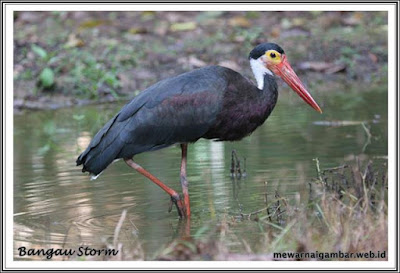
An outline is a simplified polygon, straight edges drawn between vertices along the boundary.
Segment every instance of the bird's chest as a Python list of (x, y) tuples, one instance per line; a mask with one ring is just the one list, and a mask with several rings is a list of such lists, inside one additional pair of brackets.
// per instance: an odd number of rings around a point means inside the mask
[(218, 116), (215, 124), (207, 134), (206, 138), (216, 138), (219, 140), (226, 140), (230, 141), (239, 140), (250, 134), (267, 119), (275, 105), (276, 100), (270, 100), (262, 98), (258, 99), (244, 99), (240, 101), (236, 100), (233, 100), (226, 103)]

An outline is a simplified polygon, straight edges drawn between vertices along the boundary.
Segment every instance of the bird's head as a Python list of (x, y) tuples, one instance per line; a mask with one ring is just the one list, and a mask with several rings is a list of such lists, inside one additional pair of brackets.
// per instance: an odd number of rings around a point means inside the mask
[(292, 68), (288, 61), (284, 51), (279, 45), (272, 43), (262, 43), (254, 48), (250, 53), (249, 56), (251, 67), (256, 78), (259, 90), (264, 88), (264, 75), (267, 74), (279, 76), (306, 102), (312, 107), (319, 112), (323, 112), (306, 89)]

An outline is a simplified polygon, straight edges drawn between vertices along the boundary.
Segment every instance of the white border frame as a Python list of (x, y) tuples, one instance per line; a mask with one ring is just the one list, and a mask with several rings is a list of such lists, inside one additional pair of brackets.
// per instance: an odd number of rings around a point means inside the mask
[(192, 269), (231, 269), (235, 270), (244, 269), (262, 270), (283, 269), (306, 269), (310, 270), (327, 269), (394, 269), (396, 265), (394, 257), (399, 254), (395, 248), (395, 217), (397, 212), (395, 208), (396, 190), (389, 191), (388, 202), (389, 206), (388, 241), (389, 245), (388, 252), (389, 261), (362, 261), (358, 262), (322, 261), (301, 262), (293, 261), (231, 261), (227, 262), (221, 261), (200, 262), (190, 261), (179, 262), (147, 261), (109, 261), (105, 262), (99, 261), (95, 262), (89, 261), (82, 262), (76, 261), (13, 261), (13, 140), (13, 53), (13, 11), (46, 11), (61, 10), (76, 11), (80, 10), (91, 11), (143, 11), (147, 10), (168, 11), (205, 11), (209, 10), (244, 11), (256, 10), (261, 11), (280, 11), (284, 10), (299, 11), (319, 10), (324, 11), (388, 11), (388, 51), (389, 55), (388, 66), (388, 135), (389, 139), (388, 168), (389, 185), (390, 189), (397, 189), (396, 179), (396, 152), (394, 148), (396, 144), (396, 126), (395, 122), (396, 112), (396, 66), (397, 58), (396, 37), (396, 4), (349, 4), (343, 3), (334, 5), (328, 4), (240, 4), (233, 3), (221, 4), (119, 4), (112, 3), (108, 4), (21, 4), (3, 3), (3, 27), (4, 31), (3, 44), (7, 53), (3, 67), (3, 96), (5, 96), (3, 115), (6, 125), (3, 129), (3, 146), (5, 150), (3, 157), (3, 167), (4, 173), (3, 177), (5, 190), (3, 194), (3, 215), (5, 215), (5, 234), (4, 238), (6, 242), (3, 246), (4, 269), (95, 269), (100, 270), (113, 269), (146, 270), (157, 269), (173, 269), (177, 270)]

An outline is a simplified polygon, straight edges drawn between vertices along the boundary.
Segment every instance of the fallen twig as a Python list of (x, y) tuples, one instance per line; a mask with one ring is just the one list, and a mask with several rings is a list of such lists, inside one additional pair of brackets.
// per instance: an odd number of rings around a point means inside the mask
[(119, 233), (126, 216), (127, 211), (125, 208), (122, 212), (121, 216), (115, 229), (114, 234), (114, 238), (113, 242), (114, 248), (117, 248), (117, 244)]

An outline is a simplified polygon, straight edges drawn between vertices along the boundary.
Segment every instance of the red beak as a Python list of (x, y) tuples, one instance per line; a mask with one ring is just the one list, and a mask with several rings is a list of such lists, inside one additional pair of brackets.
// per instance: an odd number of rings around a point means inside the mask
[(277, 75), (281, 77), (303, 100), (316, 110), (321, 113), (323, 112), (318, 105), (306, 89), (296, 74), (287, 60), (285, 55), (282, 54), (282, 62), (277, 65), (271, 65), (270, 69)]

